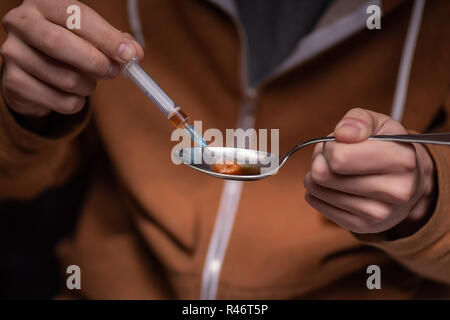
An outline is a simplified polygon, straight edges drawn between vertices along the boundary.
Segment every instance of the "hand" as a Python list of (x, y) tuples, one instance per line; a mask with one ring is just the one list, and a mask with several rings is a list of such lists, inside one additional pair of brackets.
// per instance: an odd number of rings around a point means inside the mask
[[(135, 56), (143, 57), (143, 49), (130, 35), (123, 33), (113, 27), (94, 11), (79, 1), (71, 0), (25, 0), (20, 6), (7, 13), (3, 19), (3, 25), (8, 35), (0, 50), (4, 63), (4, 71), (2, 79), (2, 90), (5, 101), (12, 110), (23, 115), (39, 117), (47, 115), (52, 111), (63, 114), (73, 114), (78, 112), (85, 106), (85, 97), (91, 95), (95, 88), (97, 80), (115, 78), (120, 72), (120, 64), (126, 63)], [(81, 30), (71, 30), (66, 29), (67, 7), (75, 4), (81, 8)]]
[(314, 151), (311, 169), (305, 178), (306, 200), (312, 207), (337, 224), (356, 233), (379, 233), (394, 228), (398, 237), (409, 235), (417, 230), (427, 219), (434, 205), (435, 179), (433, 161), (423, 145), (380, 141), (367, 141), (368, 136), (380, 134), (407, 134), (406, 130), (397, 122), (385, 115), (358, 108), (349, 111), (336, 127), (334, 132), (337, 142), (329, 142), (317, 145)]

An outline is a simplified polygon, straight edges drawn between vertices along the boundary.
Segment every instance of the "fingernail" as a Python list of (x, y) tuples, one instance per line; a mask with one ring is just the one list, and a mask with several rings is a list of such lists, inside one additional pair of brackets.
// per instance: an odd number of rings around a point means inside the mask
[(350, 119), (346, 119), (342, 121), (336, 126), (336, 130), (340, 130), (343, 129), (347, 131), (347, 135), (348, 134), (355, 137), (360, 137), (364, 134), (365, 128), (362, 124), (357, 121), (349, 120)]
[(119, 74), (121, 70), (120, 70), (119, 66), (118, 66), (115, 64), (113, 64), (110, 68), (108, 72), (108, 77), (110, 78), (114, 78)]
[(136, 54), (136, 51), (134, 47), (129, 44), (125, 43), (123, 43), (119, 46), (118, 51), (118, 56), (123, 60), (127, 62), (131, 60)]

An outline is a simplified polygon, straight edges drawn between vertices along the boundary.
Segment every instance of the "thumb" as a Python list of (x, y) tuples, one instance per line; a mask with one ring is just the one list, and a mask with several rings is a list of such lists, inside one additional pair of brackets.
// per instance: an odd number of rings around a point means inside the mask
[(357, 143), (365, 140), (375, 133), (388, 117), (386, 115), (380, 114), (360, 108), (350, 109), (337, 125), (334, 132), (337, 141), (345, 143)]

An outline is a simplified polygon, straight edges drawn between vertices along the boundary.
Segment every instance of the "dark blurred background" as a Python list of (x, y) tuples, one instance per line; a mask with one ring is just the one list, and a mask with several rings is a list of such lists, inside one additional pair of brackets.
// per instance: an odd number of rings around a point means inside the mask
[(88, 166), (67, 184), (61, 188), (47, 191), (37, 199), (29, 202), (12, 202), (0, 203), (0, 299), (48, 299), (54, 297), (59, 289), (64, 270), (60, 270), (55, 255), (54, 249), (57, 242), (73, 230), (80, 207), (83, 201), (88, 180), (92, 169)]

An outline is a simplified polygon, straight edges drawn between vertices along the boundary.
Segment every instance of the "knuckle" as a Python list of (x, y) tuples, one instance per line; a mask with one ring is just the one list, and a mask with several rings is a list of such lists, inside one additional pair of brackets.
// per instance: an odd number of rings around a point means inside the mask
[(61, 83), (61, 89), (63, 89), (65, 91), (71, 92), (77, 89), (79, 86), (82, 80), (80, 74), (75, 72), (72, 72), (63, 77), (63, 81)]
[(90, 72), (96, 75), (98, 75), (102, 77), (105, 76), (108, 70), (108, 64), (105, 58), (99, 53), (92, 49), (92, 51), (88, 56), (86, 60)]
[(84, 103), (85, 99), (74, 95), (71, 95), (62, 100), (60, 106), (60, 111), (63, 113), (69, 114), (73, 114), (81, 110), (84, 105)]
[(381, 222), (386, 220), (390, 217), (391, 213), (391, 208), (385, 205), (378, 204), (374, 204), (370, 209), (369, 214), (370, 219), (376, 223)]
[(18, 7), (11, 10), (3, 17), (2, 22), (3, 27), (7, 30), (11, 27), (16, 25), (21, 19), (24, 15), (24, 14), (20, 8), (21, 7)]
[(404, 203), (410, 201), (413, 196), (415, 192), (415, 183), (413, 179), (406, 179), (403, 182), (391, 187), (390, 195), (393, 199), (396, 202), (400, 203)]
[(16, 52), (15, 47), (9, 37), (8, 37), (6, 41), (1, 45), (0, 50), (0, 54), (2, 55), (5, 60), (9, 60), (13, 58), (14, 57)]
[(25, 0), (21, 5), (12, 9), (5, 14), (2, 19), (2, 25), (7, 32), (11, 29), (19, 29), (24, 26), (24, 22), (29, 19), (34, 13), (31, 6), (29, 1)]
[(404, 168), (408, 171), (412, 171), (416, 169), (417, 165), (417, 159), (416, 155), (415, 150), (409, 149), (405, 154), (403, 157), (403, 164)]
[(24, 77), (18, 72), (14, 69), (11, 70), (8, 68), (6, 73), (5, 73), (3, 81), (4, 81), (4, 88), (12, 92), (16, 92), (19, 88), (23, 87), (24, 79)]
[(324, 161), (320, 161), (316, 158), (313, 162), (312, 164), (311, 171), (311, 180), (319, 184), (320, 184), (328, 180), (330, 176), (330, 172), (328, 167), (326, 163)]
[(339, 173), (344, 172), (348, 162), (349, 158), (349, 156), (347, 152), (346, 152), (341, 148), (334, 147), (331, 151), (329, 159), (329, 163), (330, 169), (334, 172)]
[(42, 45), (44, 46), (45, 50), (49, 52), (53, 52), (57, 51), (59, 47), (63, 40), (63, 34), (57, 30), (52, 28), (47, 30), (43, 31), (42, 36)]

